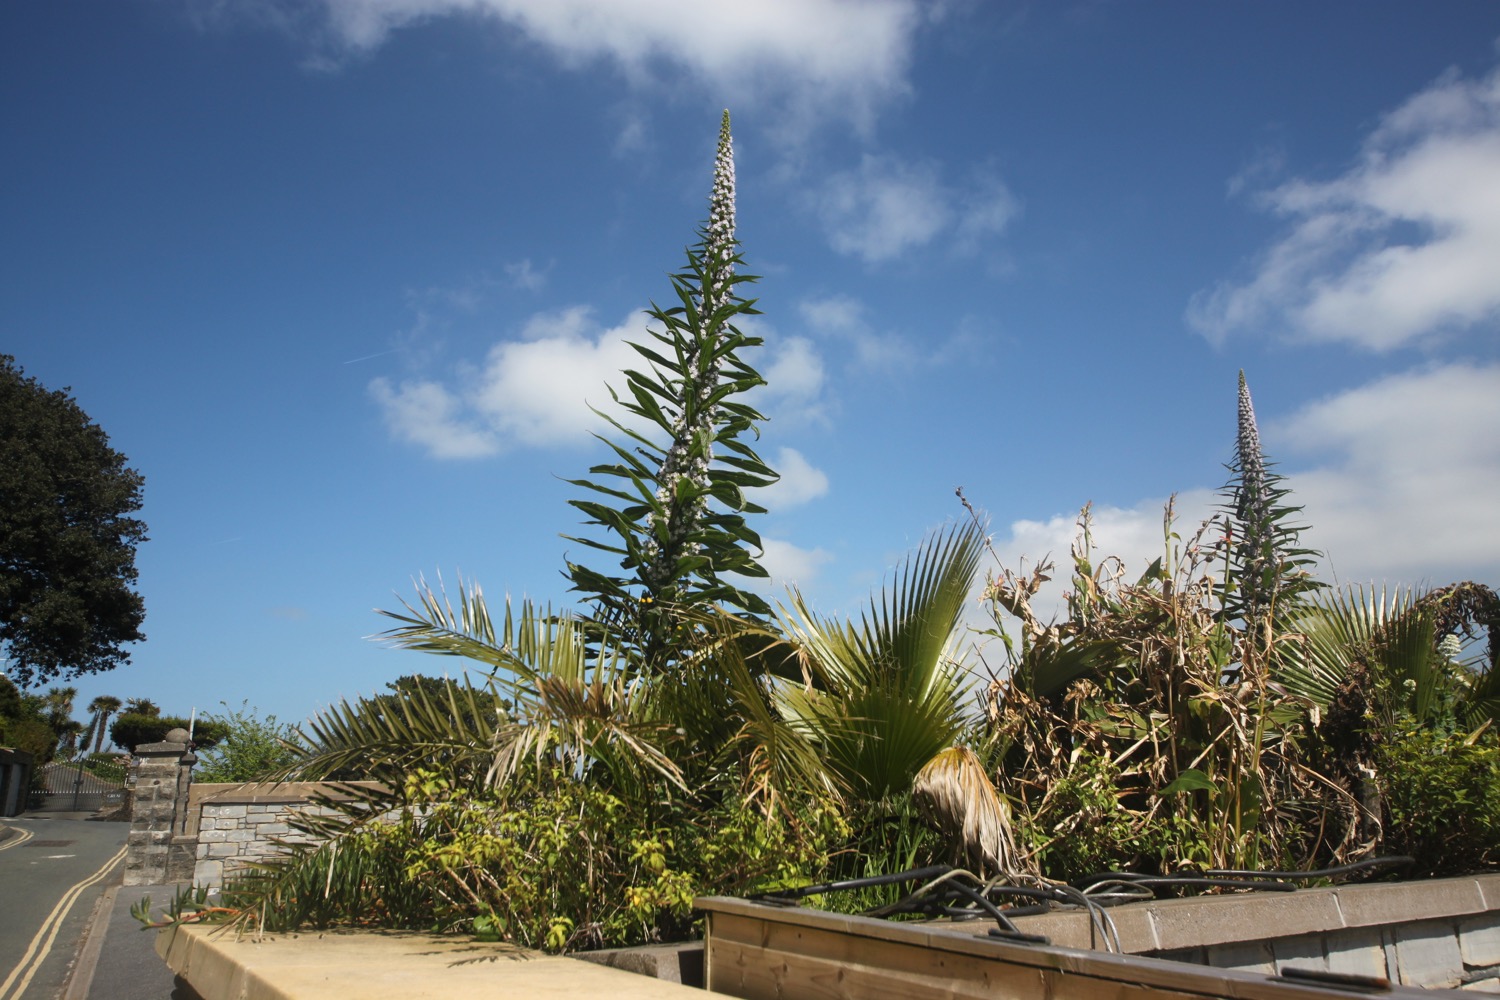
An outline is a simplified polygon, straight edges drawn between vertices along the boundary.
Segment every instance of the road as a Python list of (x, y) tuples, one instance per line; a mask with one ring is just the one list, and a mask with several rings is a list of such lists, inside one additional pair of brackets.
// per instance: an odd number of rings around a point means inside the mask
[(0, 842), (0, 1000), (53, 1000), (62, 989), (97, 900), (107, 886), (120, 882), (128, 824), (87, 821), (66, 813), (33, 813), (0, 821), (17, 833)]

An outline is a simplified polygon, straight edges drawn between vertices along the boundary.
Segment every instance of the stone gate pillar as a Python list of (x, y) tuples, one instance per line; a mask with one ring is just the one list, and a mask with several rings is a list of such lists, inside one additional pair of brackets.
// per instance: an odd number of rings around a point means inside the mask
[(190, 748), (188, 732), (179, 728), (169, 732), (163, 742), (137, 746), (134, 752), (139, 759), (124, 874), (124, 885), (159, 885), (191, 881), (196, 849), (196, 838), (185, 837), (191, 770), (197, 759)]

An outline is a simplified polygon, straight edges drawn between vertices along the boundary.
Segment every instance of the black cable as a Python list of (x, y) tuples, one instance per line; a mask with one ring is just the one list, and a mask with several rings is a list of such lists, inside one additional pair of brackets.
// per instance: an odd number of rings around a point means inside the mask
[(946, 865), (935, 865), (893, 874), (866, 877), (756, 894), (748, 897), (752, 899), (799, 899), (807, 896), (879, 886), (909, 881), (925, 881), (948, 873), (954, 869)]
[(1415, 859), (1408, 856), (1389, 856), (1377, 858), (1372, 858), (1339, 866), (1311, 871), (1300, 871), (1207, 870), (1202, 874), (1213, 877), (1263, 877), (1283, 879), (1308, 880), (1320, 878), (1332, 878), (1368, 869), (1383, 868), (1402, 868), (1409, 867), (1415, 863)]

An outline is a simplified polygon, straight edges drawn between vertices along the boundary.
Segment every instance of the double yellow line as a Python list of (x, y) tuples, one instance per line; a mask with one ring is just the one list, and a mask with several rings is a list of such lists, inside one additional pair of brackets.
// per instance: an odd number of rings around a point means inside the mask
[(24, 994), (37, 970), (51, 951), (64, 920), (77, 900), (87, 889), (103, 880), (124, 857), (127, 849), (122, 847), (119, 852), (107, 861), (96, 872), (69, 888), (53, 909), (29, 944), (20, 961), (0, 986), (0, 1000), (18, 1000)]
[(31, 831), (22, 829), (18, 827), (7, 827), (14, 832), (13, 836), (0, 843), (0, 851), (5, 850), (20, 845), (35, 836)]

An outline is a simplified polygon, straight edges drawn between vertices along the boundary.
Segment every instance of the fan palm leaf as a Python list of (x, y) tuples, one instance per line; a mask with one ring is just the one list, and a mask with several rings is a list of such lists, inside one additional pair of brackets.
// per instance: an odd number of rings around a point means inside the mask
[(1314, 593), (1306, 599), (1305, 605), (1289, 617), (1288, 624), (1303, 636), (1305, 641), (1277, 661), (1277, 678), (1291, 694), (1307, 698), (1321, 709), (1327, 709), (1357, 663), (1369, 670), (1379, 696), (1375, 707), (1384, 723), (1391, 722), (1397, 712), (1405, 712), (1421, 722), (1433, 721), (1465, 694), (1454, 670), (1437, 650), (1435, 613), (1421, 596), (1410, 590), (1388, 590), (1353, 586), (1343, 590)]
[(813, 675), (814, 684), (781, 684), (776, 690), (781, 714), (821, 747), (828, 765), (857, 797), (873, 800), (910, 789), (913, 777), (932, 757), (949, 746), (964, 727), (960, 700), (965, 672), (955, 657), (955, 636), (985, 547), (982, 526), (971, 523), (932, 536), (899, 568), (894, 585), (883, 590), (857, 622), (826, 619), (810, 611), (800, 593), (793, 591), (791, 609), (782, 608), (781, 623), (790, 641), (799, 647)]

